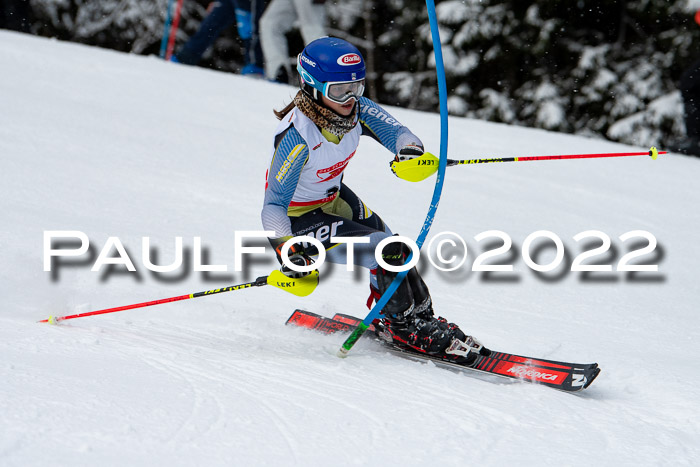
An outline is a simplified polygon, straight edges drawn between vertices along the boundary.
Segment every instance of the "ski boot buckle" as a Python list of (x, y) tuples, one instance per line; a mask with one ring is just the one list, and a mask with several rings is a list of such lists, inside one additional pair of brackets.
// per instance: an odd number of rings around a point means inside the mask
[(483, 345), (471, 336), (466, 336), (465, 342), (458, 339), (453, 339), (452, 343), (448, 347), (445, 351), (446, 354), (451, 355), (455, 355), (465, 357), (471, 352), (475, 352), (478, 354), (483, 347)]

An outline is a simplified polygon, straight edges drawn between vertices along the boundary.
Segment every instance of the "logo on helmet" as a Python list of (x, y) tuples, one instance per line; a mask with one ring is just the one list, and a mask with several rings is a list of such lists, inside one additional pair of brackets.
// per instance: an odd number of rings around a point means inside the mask
[(313, 67), (316, 67), (316, 63), (305, 56), (301, 54), (300, 59), (305, 62), (309, 65)]
[(362, 62), (362, 58), (357, 54), (355, 53), (351, 53), (340, 56), (337, 61), (338, 65), (343, 65), (345, 66), (357, 64)]
[(298, 70), (303, 80), (308, 83), (314, 86), (315, 82), (315, 81), (311, 75), (302, 68), (300, 66)]

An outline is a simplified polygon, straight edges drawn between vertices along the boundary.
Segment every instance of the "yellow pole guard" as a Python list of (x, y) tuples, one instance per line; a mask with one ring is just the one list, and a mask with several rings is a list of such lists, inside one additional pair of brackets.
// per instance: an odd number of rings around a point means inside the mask
[(422, 155), (412, 159), (398, 162), (396, 161), (392, 161), (391, 168), (395, 175), (404, 180), (411, 182), (418, 182), (424, 180), (434, 174), (438, 171), (439, 159), (431, 153), (426, 152)]
[(280, 270), (274, 270), (267, 278), (267, 284), (290, 293), (294, 295), (302, 297), (310, 295), (315, 289), (319, 282), (319, 274), (318, 270), (314, 270), (309, 274), (299, 279), (291, 278), (282, 273)]

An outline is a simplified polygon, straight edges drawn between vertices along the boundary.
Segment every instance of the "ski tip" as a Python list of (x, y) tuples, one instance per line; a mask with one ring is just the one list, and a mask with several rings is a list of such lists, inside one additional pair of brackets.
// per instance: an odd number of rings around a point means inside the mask
[(599, 374), (601, 370), (596, 363), (596, 366), (590, 378), (584, 386), (583, 389), (585, 389), (589, 387), (597, 377)]
[(349, 350), (348, 350), (343, 347), (342, 347), (337, 351), (336, 356), (340, 358), (345, 358), (348, 356)]

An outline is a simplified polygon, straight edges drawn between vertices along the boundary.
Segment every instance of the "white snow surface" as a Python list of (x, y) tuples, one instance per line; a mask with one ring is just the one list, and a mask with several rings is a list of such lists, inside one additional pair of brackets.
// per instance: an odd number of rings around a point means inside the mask
[[(575, 396), (540, 386), (455, 372), (390, 355), (369, 339), (363, 338), (344, 360), (334, 356), (345, 336), (327, 336), (283, 324), (296, 307), (331, 316), (339, 312), (365, 317), (366, 272), (347, 273), (344, 266), (321, 267), (321, 284), (310, 297), (298, 298), (268, 286), (47, 325), (36, 320), (187, 294), (253, 280), (278, 267), (269, 248), (242, 272), (234, 272), (234, 231), (262, 230), (259, 215), (275, 119), (271, 111), (289, 102), (293, 88), (139, 56), (0, 31), (0, 192), (2, 219), (0, 226), (0, 466), (460, 465), (700, 465), (700, 332), (699, 297), (700, 159), (670, 154), (653, 161), (648, 157), (487, 164), (449, 168), (431, 236), (448, 230), (459, 234), (469, 244), (469, 260), (457, 272), (441, 273), (425, 261), (420, 264), (437, 311), (494, 349), (548, 359), (599, 363), (603, 371), (591, 387)], [(449, 156), (456, 159), (647, 150), (598, 140), (460, 118), (450, 118)], [(397, 179), (387, 168), (391, 154), (370, 138), (364, 138), (344, 180), (397, 232), (416, 238), (427, 212), (435, 178), (416, 185)], [(520, 257), (526, 236), (547, 229), (562, 238), (569, 261), (586, 249), (572, 238), (581, 231), (600, 230), (612, 238), (613, 250), (597, 259), (614, 267), (635, 241), (621, 242), (621, 233), (646, 230), (658, 240), (658, 248), (638, 261), (660, 265), (656, 273), (579, 273), (560, 269), (538, 275)], [(51, 273), (43, 270), (43, 235), (47, 230), (77, 230), (88, 235), (93, 254)], [(515, 265), (512, 274), (471, 272), (473, 260), (493, 239), (476, 242), (475, 235), (496, 228), (513, 238), (512, 250), (498, 259)], [(439, 153), (440, 115), (389, 108), (393, 115), (416, 132), (432, 152)], [(141, 239), (148, 236), (161, 264), (173, 262), (177, 236), (184, 237), (186, 263), (172, 274), (152, 274), (141, 261)], [(122, 265), (92, 273), (91, 266), (110, 236), (120, 238), (138, 272), (129, 274)], [(205, 264), (227, 265), (228, 272), (192, 272), (193, 237), (202, 237)], [(547, 247), (537, 262), (549, 263), (554, 250)]]

